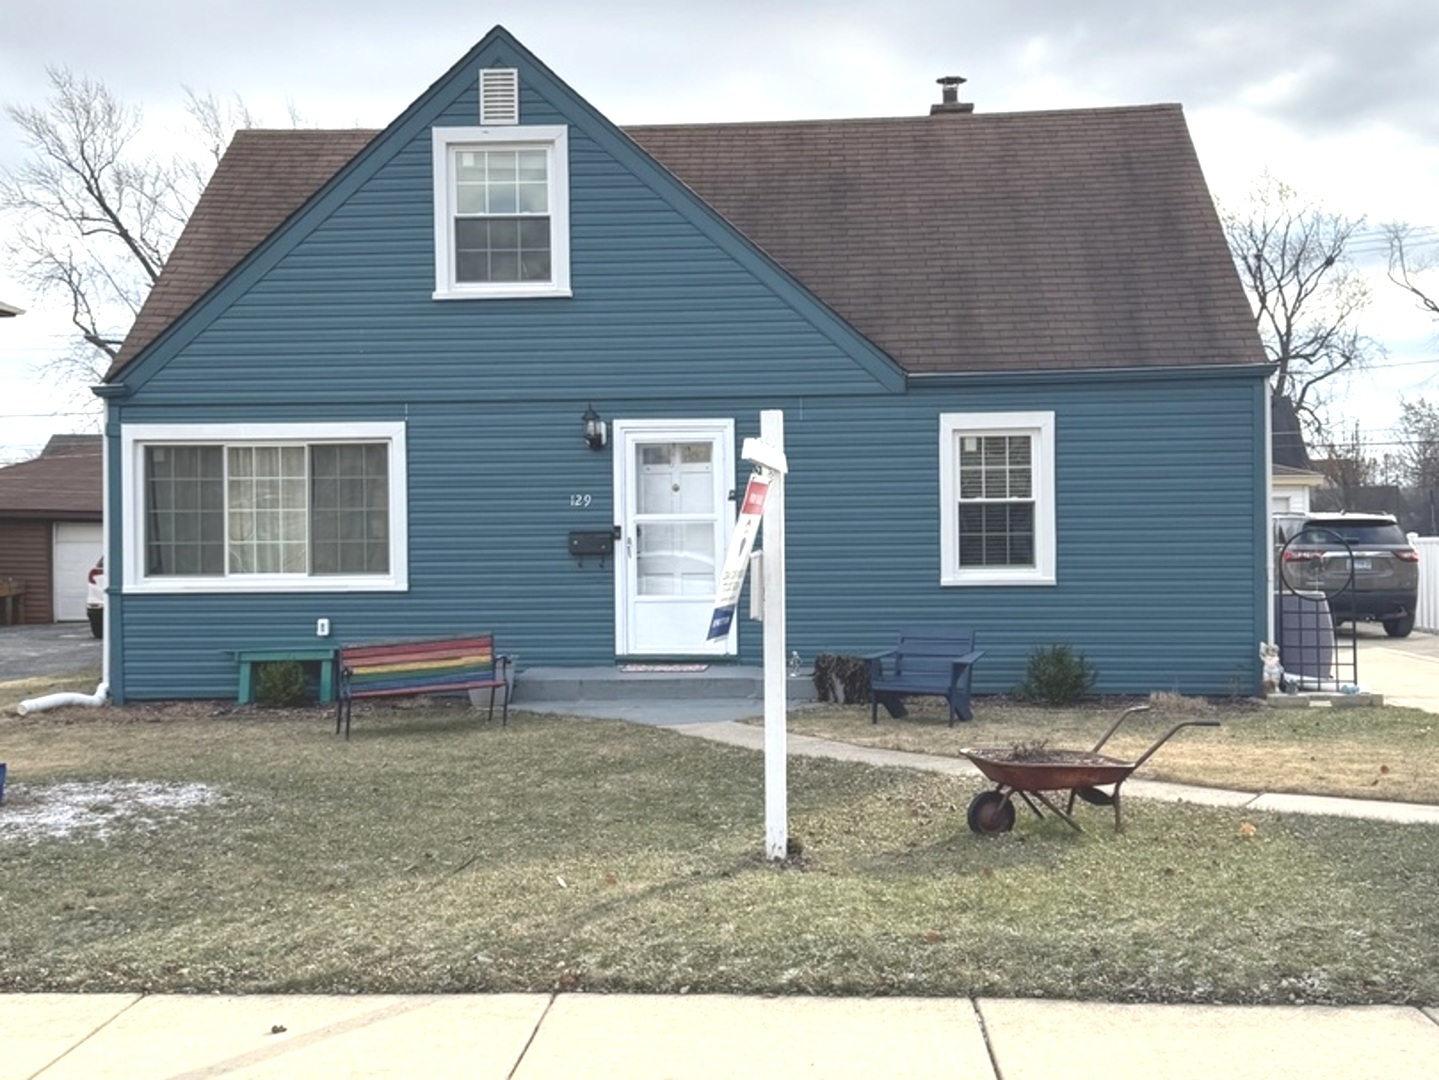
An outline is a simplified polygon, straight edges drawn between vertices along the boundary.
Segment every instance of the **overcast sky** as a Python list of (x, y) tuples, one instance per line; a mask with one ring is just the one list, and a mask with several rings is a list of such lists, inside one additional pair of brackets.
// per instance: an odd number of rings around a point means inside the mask
[[(1239, 204), (1251, 182), (1264, 168), (1334, 210), (1378, 224), (1405, 219), (1439, 245), (1439, 5), (1429, 0), (1114, 0), (732, 0), (694, 4), (681, 0), (469, 0), (396, 4), (389, 0), (247, 0), (243, 3), (187, 0), (47, 0), (25, 5), (25, 19), (8, 18), (0, 42), (0, 103), (40, 104), (48, 94), (47, 64), (102, 80), (125, 101), (141, 106), (160, 138), (181, 128), (184, 88), (240, 98), (263, 123), (286, 127), (291, 105), (308, 125), (384, 127), (496, 24), (503, 25), (580, 94), (617, 124), (920, 114), (938, 97), (937, 76), (966, 75), (962, 98), (986, 112), (1172, 102), (1183, 104), (1210, 186), (1221, 202)], [(0, 269), (0, 299), (28, 311), (0, 324), (0, 461), (38, 449), (49, 433), (83, 427), (83, 417), (49, 416), (54, 397), (40, 389), (30, 370), (64, 340), (65, 312), (25, 292)], [(1349, 412), (1367, 433), (1384, 431), (1402, 393), (1439, 398), (1439, 329), (1390, 286), (1383, 288), (1366, 326), (1391, 352), (1371, 381), (1380, 390), (1353, 389)], [(16, 126), (0, 116), (0, 168), (16, 166), (25, 156)], [(1360, 242), (1359, 253), (1378, 254), (1378, 235)]]

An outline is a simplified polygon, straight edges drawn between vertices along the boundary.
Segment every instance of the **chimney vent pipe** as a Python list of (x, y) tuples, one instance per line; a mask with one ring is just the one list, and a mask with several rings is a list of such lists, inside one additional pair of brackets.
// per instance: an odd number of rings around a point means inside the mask
[(967, 81), (963, 76), (945, 76), (935, 80), (942, 88), (942, 101), (932, 106), (930, 111), (932, 115), (944, 113), (971, 113), (974, 108), (973, 103), (959, 102), (958, 97), (958, 87)]

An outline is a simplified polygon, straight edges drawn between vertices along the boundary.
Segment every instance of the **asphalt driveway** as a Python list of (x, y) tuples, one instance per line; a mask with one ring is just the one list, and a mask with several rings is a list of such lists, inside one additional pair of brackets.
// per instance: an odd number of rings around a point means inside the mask
[(102, 643), (93, 637), (87, 622), (69, 622), (56, 624), (0, 627), (0, 681), (40, 675), (78, 671), (88, 668), (99, 669), (102, 663)]

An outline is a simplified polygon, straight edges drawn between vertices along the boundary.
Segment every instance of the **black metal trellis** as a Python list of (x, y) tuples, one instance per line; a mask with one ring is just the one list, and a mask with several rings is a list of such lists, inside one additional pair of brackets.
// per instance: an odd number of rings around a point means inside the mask
[[(1352, 692), (1358, 689), (1358, 640), (1355, 631), (1355, 571), (1352, 545), (1336, 531), (1320, 527), (1302, 530), (1285, 543), (1278, 556), (1275, 602), (1275, 629), (1284, 675), (1283, 689), (1292, 692)], [(1317, 533), (1333, 538), (1334, 544), (1321, 551), (1291, 552), (1291, 546), (1300, 535), (1312, 539)], [(1338, 627), (1347, 622), (1347, 631)], [(1342, 579), (1334, 571), (1343, 570)]]

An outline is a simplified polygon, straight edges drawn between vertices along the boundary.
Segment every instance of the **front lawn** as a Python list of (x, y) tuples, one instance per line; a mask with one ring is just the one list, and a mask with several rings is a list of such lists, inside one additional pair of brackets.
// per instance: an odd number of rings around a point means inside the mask
[[(1102, 752), (1132, 761), (1175, 724), (1186, 719), (1217, 719), (1220, 729), (1186, 729), (1173, 736), (1135, 776), (1253, 792), (1291, 792), (1439, 804), (1439, 716), (1418, 710), (1385, 706), (1279, 709), (1246, 700), (1216, 702), (1157, 694), (1148, 712), (1129, 717)], [(866, 746), (956, 756), (963, 747), (1006, 747), (1044, 743), (1053, 748), (1090, 749), (1131, 701), (1057, 709), (988, 697), (974, 699), (974, 721), (948, 727), (943, 701), (920, 698), (907, 702), (911, 715), (896, 721), (880, 709), (878, 725), (870, 722), (870, 706), (818, 706), (792, 711), (789, 720), (790, 731)]]
[(382, 992), (539, 990), (1032, 996), (1118, 1001), (1439, 1003), (1439, 829), (1130, 801), (1125, 834), (1112, 832), (1107, 811), (1084, 809), (1087, 834), (1023, 816), (1013, 834), (983, 839), (966, 830), (963, 810), (981, 782), (813, 759), (790, 760), (790, 831), (804, 851), (786, 867), (763, 860), (762, 755), (638, 725), (515, 714), (504, 729), (452, 707), (365, 708), (349, 744), (335, 737), (327, 710), (277, 714), (220, 704), (186, 709), (69, 709), (0, 722), (0, 758), (10, 763), (9, 803), (0, 811), (0, 991)]

